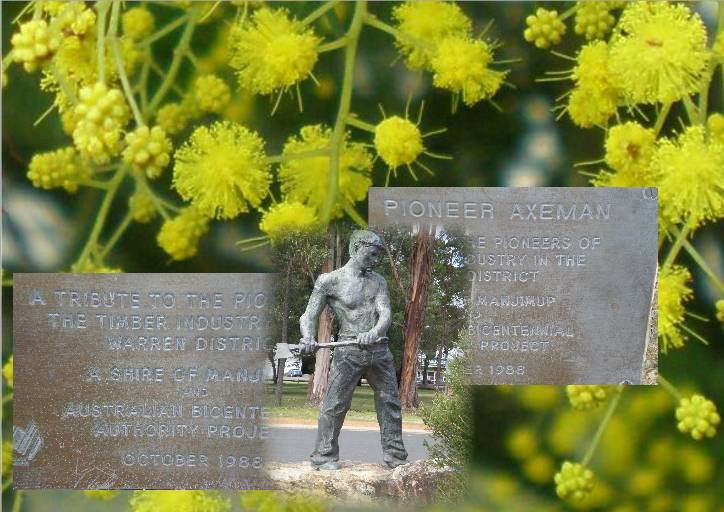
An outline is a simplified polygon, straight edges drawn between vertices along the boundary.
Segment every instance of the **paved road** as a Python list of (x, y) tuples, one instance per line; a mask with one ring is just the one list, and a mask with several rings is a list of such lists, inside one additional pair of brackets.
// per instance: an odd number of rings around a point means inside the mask
[[(302, 427), (272, 426), (271, 431), (272, 442), (270, 452), (267, 456), (268, 460), (275, 462), (284, 462), (307, 461), (313, 449), (316, 436), (316, 428)], [(374, 463), (383, 463), (380, 441), (380, 435), (378, 430), (362, 430), (350, 428), (343, 428), (340, 437), (340, 459)], [(423, 444), (423, 440), (432, 441), (431, 435), (421, 433), (403, 433), (403, 441), (408, 452), (408, 461), (413, 461), (422, 459), (427, 457), (427, 451)]]

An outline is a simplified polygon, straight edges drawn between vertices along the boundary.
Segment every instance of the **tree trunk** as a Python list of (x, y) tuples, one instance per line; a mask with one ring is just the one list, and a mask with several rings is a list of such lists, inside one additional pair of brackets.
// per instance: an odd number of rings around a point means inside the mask
[(277, 406), (282, 406), (283, 383), (283, 379), (284, 373), (285, 368), (286, 358), (281, 358), (277, 360), (276, 373), (277, 376), (275, 394), (275, 402)]
[(440, 387), (440, 367), (442, 363), (442, 359), (441, 354), (442, 354), (440, 344), (436, 348), (435, 353), (436, 365), (434, 373), (435, 381), (435, 387)]
[(429, 365), (429, 358), (425, 357), (424, 361), (422, 377), (422, 385), (426, 385), (427, 383), (427, 372)]
[(268, 353), (268, 360), (270, 361), (273, 373), (273, 383), (276, 384), (277, 382), (277, 369), (275, 365), (274, 356), (273, 354), (270, 350)]
[[(330, 366), (330, 360), (331, 348), (322, 348), (317, 350), (315, 362), (315, 371), (313, 375), (311, 393), (308, 397), (309, 405), (316, 406), (320, 405), (326, 393), (328, 377)], [(320, 341), (328, 341), (332, 334), (332, 313), (328, 305), (326, 306), (319, 319), (317, 338)]]
[(314, 376), (315, 378), (316, 371), (310, 374), (309, 377), (307, 384), (308, 384), (307, 389), (307, 405), (311, 405), (311, 400), (313, 392)]
[(447, 357), (449, 354), (449, 349), (443, 346), (441, 349), (442, 351), (442, 356), (444, 356), (445, 360), (445, 367), (440, 377), (441, 379), (440, 386), (441, 388), (445, 388), (447, 387), (447, 383), (441, 380), (447, 371)]
[[(315, 406), (319, 406), (326, 395), (330, 363), (331, 349), (327, 348), (317, 350), (315, 361), (315, 371), (311, 379), (307, 397), (308, 405)], [(330, 257), (321, 270), (323, 274), (330, 272), (341, 265), (341, 243), (339, 231), (334, 227), (332, 232), (328, 238), (328, 242), (330, 247)], [(320, 316), (318, 325), (317, 340), (321, 342), (327, 341), (332, 337), (333, 319), (333, 314), (329, 306), (327, 305)]]
[[(289, 297), (291, 282), (292, 258), (288, 257), (285, 279), (285, 286), (283, 291), (282, 314), (281, 343), (288, 343), (288, 328), (289, 306)], [(275, 401), (277, 406), (281, 406), (282, 402), (284, 372), (286, 359), (280, 357), (278, 360), (275, 396)]]
[(418, 403), (416, 380), (415, 376), (418, 350), (424, 322), (424, 317), (432, 269), (432, 258), (434, 237), (425, 227), (421, 227), (410, 259), (411, 281), (411, 293), (405, 307), (405, 323), (403, 332), (404, 342), (404, 347), (401, 376), (400, 396), (402, 408), (416, 408)]

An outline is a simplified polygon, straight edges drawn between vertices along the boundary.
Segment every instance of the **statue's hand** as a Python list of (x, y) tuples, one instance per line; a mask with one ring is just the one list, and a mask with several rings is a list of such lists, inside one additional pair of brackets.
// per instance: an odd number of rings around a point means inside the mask
[(315, 352), (315, 340), (309, 339), (301, 339), (299, 344), (300, 350), (300, 355), (313, 355)]
[(377, 342), (379, 336), (377, 332), (373, 330), (357, 334), (357, 341), (359, 345), (371, 345)]

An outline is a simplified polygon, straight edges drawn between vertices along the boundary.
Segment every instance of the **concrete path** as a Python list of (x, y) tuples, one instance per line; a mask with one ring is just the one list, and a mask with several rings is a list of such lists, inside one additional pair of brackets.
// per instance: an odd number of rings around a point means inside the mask
[[(272, 462), (285, 462), (308, 461), (310, 454), (313, 450), (316, 437), (316, 425), (282, 425), (276, 424), (271, 427), (270, 451), (266, 459)], [(340, 459), (345, 460), (383, 464), (379, 430), (367, 428), (343, 427), (340, 437)], [(403, 441), (408, 452), (408, 458), (410, 462), (426, 458), (427, 451), (423, 444), (423, 440), (433, 441), (429, 434), (418, 432), (403, 432)]]

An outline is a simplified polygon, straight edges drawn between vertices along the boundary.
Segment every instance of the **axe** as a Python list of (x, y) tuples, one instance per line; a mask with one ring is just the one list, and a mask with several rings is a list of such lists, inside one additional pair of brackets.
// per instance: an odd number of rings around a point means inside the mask
[[(320, 342), (316, 341), (312, 344), (315, 351), (321, 348), (332, 348), (346, 346), (352, 346), (360, 344), (356, 340), (344, 341), (336, 341), (332, 336), (329, 342)], [(294, 353), (299, 354), (301, 351), (302, 342), (298, 344), (289, 344), (289, 350)], [(378, 338), (373, 344), (385, 343), (389, 341), (388, 337), (384, 336)]]

